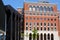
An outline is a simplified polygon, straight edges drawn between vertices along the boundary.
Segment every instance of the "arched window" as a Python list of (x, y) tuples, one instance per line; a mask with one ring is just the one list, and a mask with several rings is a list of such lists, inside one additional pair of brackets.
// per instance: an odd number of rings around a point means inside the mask
[(39, 33), (37, 33), (37, 40), (39, 40)]
[(55, 35), (51, 34), (51, 40), (54, 40), (54, 36)]
[(40, 37), (42, 38), (39, 39), (43, 40), (43, 35), (42, 32)]
[(48, 11), (47, 10), (46, 6), (44, 6), (44, 12)]
[(46, 40), (46, 34), (44, 34), (44, 40)]
[(43, 7), (41, 5), (39, 9), (41, 11), (43, 11)]
[(39, 6), (37, 6), (37, 11), (39, 11)]
[(32, 7), (33, 8), (31, 4), (29, 7), (29, 11), (32, 11)]
[(34, 6), (33, 6), (33, 10), (34, 12), (36, 7)]
[(50, 9), (51, 8), (47, 7), (47, 11), (50, 11)]
[(47, 35), (48, 37), (47, 36), (48, 40), (50, 40), (50, 34)]
[(50, 7), (50, 11), (53, 11), (53, 7)]
[[(34, 32), (33, 36), (33, 40), (35, 40), (35, 36), (36, 38), (35, 34), (36, 35)], [(35, 30), (35, 27), (34, 28)]]
[(32, 34), (30, 32), (29, 36), (29, 40), (32, 40)]

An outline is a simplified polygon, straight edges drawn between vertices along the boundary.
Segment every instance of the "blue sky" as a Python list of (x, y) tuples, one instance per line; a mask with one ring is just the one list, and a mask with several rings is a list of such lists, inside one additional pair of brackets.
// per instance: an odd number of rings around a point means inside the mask
[[(9, 5), (8, 4), (12, 6), (12, 7), (16, 9), (19, 8), (23, 8), (23, 6), (24, 0), (3, 0), (3, 2), (5, 5)], [(51, 3), (53, 3), (57, 4), (57, 7), (59, 11), (60, 9), (60, 0), (45, 0), (48, 1)], [(25, 0), (28, 2), (37, 2), (39, 0)]]

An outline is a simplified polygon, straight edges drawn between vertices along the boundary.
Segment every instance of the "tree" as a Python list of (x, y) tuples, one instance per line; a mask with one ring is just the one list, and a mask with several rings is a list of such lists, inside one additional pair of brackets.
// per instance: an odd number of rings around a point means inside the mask
[(33, 40), (36, 40), (37, 36), (37, 32), (39, 32), (34, 28), (33, 32), (32, 30), (33, 34)]
[[(34, 28), (33, 32), (32, 30), (33, 35), (32, 33), (33, 40), (36, 40), (37, 36), (37, 31), (38, 33), (37, 29)], [(23, 36), (27, 36), (28, 37), (30, 35), (26, 34), (26, 35), (23, 33), (20, 34)]]

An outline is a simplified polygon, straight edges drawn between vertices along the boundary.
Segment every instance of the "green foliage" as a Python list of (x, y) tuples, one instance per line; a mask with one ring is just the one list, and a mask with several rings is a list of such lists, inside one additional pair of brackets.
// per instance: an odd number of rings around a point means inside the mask
[(33, 32), (33, 39), (37, 38), (37, 32), (39, 32), (35, 29), (31, 32)]
[[(37, 32), (39, 32), (35, 29), (31, 32), (33, 32), (32, 36), (34, 40), (37, 38)], [(30, 35), (26, 34), (26, 35), (23, 33), (20, 34), (23, 36), (27, 36), (28, 37)]]
[(28, 37), (30, 35), (26, 34), (26, 35), (23, 33), (20, 34), (23, 36), (27, 36)]
[(22, 36), (24, 36), (24, 33), (21, 33)]

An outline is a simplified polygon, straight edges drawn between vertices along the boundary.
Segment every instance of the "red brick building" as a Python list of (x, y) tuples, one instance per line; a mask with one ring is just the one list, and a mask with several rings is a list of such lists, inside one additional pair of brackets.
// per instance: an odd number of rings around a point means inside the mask
[(60, 20), (59, 16), (60, 18), (59, 14), (60, 12), (58, 12), (57, 5), (55, 4), (43, 2), (39, 3), (41, 2), (24, 2), (24, 8), (23, 6), (24, 11), (23, 16), (24, 14), (24, 34), (26, 35), (30, 35), (27, 37), (28, 36), (24, 36), (24, 40), (34, 40), (32, 36), (33, 32), (31, 32), (35, 29), (37, 29), (38, 33), (37, 31), (37, 36), (36, 40), (59, 40), (60, 34)]

